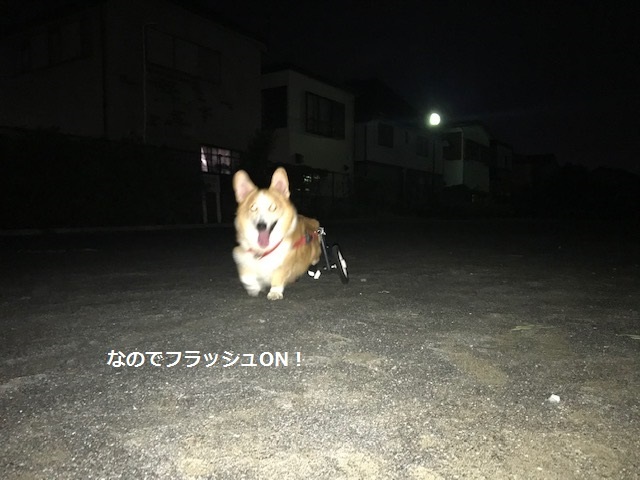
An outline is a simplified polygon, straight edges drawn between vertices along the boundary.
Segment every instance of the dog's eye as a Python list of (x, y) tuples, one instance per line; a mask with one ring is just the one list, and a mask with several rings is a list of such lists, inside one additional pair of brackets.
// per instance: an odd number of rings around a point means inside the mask
[(252, 212), (256, 212), (258, 208), (257, 209), (257, 205), (253, 204), (250, 207), (250, 211)]
[(277, 208), (276, 204), (271, 204), (268, 209), (270, 212), (274, 212)]

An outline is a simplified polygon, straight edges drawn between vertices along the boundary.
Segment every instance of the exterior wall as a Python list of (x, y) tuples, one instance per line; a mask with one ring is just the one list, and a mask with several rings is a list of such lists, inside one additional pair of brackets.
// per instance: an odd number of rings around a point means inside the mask
[[(16, 52), (25, 38), (42, 36), (44, 42), (52, 28), (79, 19), (89, 38), (86, 55), (76, 59), (28, 72), (0, 77), (0, 125), (31, 127), (57, 127), (64, 133), (92, 136), (103, 136), (110, 139), (132, 138), (155, 144), (197, 151), (202, 143), (238, 150), (245, 149), (250, 138), (260, 126), (260, 71), (262, 44), (170, 2), (145, 0), (139, 1), (111, 0), (3, 40), (3, 63), (16, 64)], [(152, 37), (159, 32), (192, 47), (192, 51), (206, 51), (219, 63), (217, 79), (205, 78), (173, 68), (167, 68), (151, 61)]]
[(490, 192), (490, 173), (489, 164), (491, 160), (491, 140), (485, 129), (480, 125), (464, 125), (466, 126), (452, 128), (447, 131), (448, 142), (456, 142), (460, 144), (450, 145), (444, 161), (444, 182), (446, 186), (464, 185), (473, 190), (484, 192)]
[(446, 160), (444, 163), (444, 168), (443, 177), (445, 186), (449, 186), (460, 185), (464, 184), (463, 171), (463, 160)]
[[(442, 173), (442, 164), (441, 149), (437, 141), (435, 150), (436, 158), (434, 163), (434, 146), (435, 136), (427, 131), (411, 127), (395, 125), (391, 122), (374, 120), (356, 124), (355, 145), (355, 161), (371, 161), (390, 165), (401, 168), (423, 171), (431, 173), (435, 170), (436, 174)], [(378, 131), (380, 123), (393, 126), (393, 147), (384, 146), (379, 144), (379, 136)], [(417, 154), (418, 144), (418, 137), (424, 138), (426, 143), (426, 155)]]
[(496, 142), (494, 145), (493, 158), (492, 166), (503, 169), (511, 170), (513, 167), (513, 150), (507, 145), (500, 143)]
[[(99, 136), (103, 134), (101, 58), (99, 54), (100, 40), (100, 8), (94, 8), (70, 15), (61, 20), (51, 21), (3, 38), (0, 43), (0, 125), (29, 128), (57, 128), (63, 133), (91, 136)], [(59, 30), (72, 37), (66, 48), (62, 47), (62, 61), (51, 59), (49, 41), (54, 32)], [(77, 28), (76, 35), (68, 33)]]
[[(291, 69), (262, 74), (262, 89), (287, 85), (287, 127), (275, 129), (275, 147), (270, 160), (277, 163), (281, 162), (285, 163), (296, 164), (301, 160), (303, 165), (313, 168), (326, 170), (343, 174), (353, 172), (354, 111), (353, 106), (353, 94), (303, 74)], [(344, 138), (332, 138), (312, 133), (306, 131), (306, 96), (307, 92), (344, 104), (345, 108), (345, 133)]]
[(513, 151), (511, 147), (497, 141), (492, 141), (492, 160), (490, 168), (490, 188), (493, 198), (502, 202), (506, 201), (511, 197), (513, 189)]
[(489, 169), (486, 164), (476, 161), (472, 161), (464, 160), (464, 173), (463, 184), (473, 190), (484, 192), (489, 192), (490, 186), (489, 173)]
[[(146, 141), (153, 144), (169, 144), (179, 147), (208, 144), (235, 150), (245, 150), (250, 138), (260, 126), (260, 72), (262, 45), (252, 39), (239, 34), (205, 18), (180, 8), (172, 2), (149, 2), (148, 7), (141, 11), (137, 10), (138, 3), (119, 0), (114, 4), (109, 39), (113, 45), (110, 52), (125, 52), (130, 44), (139, 46), (128, 50), (134, 53), (130, 58), (113, 59), (115, 63), (110, 80), (119, 86), (113, 90), (118, 93), (111, 103), (116, 118), (129, 117), (130, 125), (115, 127), (121, 130), (116, 135), (126, 135), (129, 127), (139, 135), (144, 132), (144, 100), (146, 95)], [(181, 44), (203, 50), (209, 54), (211, 63), (219, 63), (214, 67), (209, 67), (211, 74), (190, 73), (158, 64), (153, 58), (154, 50), (163, 46), (158, 37), (174, 39), (174, 44)], [(127, 36), (121, 36), (121, 18), (130, 18), (131, 24)], [(123, 85), (122, 77), (132, 73), (139, 75)], [(131, 113), (131, 102), (138, 106), (136, 115)], [(200, 60), (193, 59), (194, 65)]]
[[(357, 193), (365, 208), (376, 210), (398, 209), (423, 209), (433, 202), (433, 195), (443, 187), (443, 169), (442, 140), (438, 132), (389, 120), (374, 119), (356, 124), (355, 147)], [(387, 143), (391, 136), (380, 131), (381, 124), (385, 129), (393, 128), (392, 143)]]

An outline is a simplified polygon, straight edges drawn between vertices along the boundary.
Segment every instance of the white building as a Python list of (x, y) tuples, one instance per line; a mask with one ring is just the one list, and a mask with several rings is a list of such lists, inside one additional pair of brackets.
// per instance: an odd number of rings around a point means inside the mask
[(442, 156), (441, 144), (435, 130), (429, 130), (416, 111), (382, 82), (375, 80), (355, 81), (350, 84), (356, 93), (355, 157), (356, 165), (356, 180), (361, 201), (368, 206), (376, 208), (386, 208), (390, 206), (423, 207), (429, 203), (429, 195), (440, 188), (442, 181)]
[[(351, 177), (353, 170), (354, 112), (354, 99), (352, 93), (295, 67), (287, 66), (267, 69), (262, 74), (262, 99), (263, 129), (273, 131), (275, 136), (275, 144), (269, 160), (275, 163), (289, 165), (288, 169), (301, 196), (308, 195), (323, 197), (332, 201), (348, 197), (351, 192)], [(302, 172), (302, 185), (296, 182), (297, 172)]]
[(447, 128), (443, 136), (444, 142), (443, 157), (444, 155), (443, 170), (444, 185), (447, 187), (459, 185), (463, 185), (474, 191), (486, 193), (490, 191), (490, 167), (492, 155), (491, 146), (492, 138), (485, 128), (479, 124), (466, 124)]

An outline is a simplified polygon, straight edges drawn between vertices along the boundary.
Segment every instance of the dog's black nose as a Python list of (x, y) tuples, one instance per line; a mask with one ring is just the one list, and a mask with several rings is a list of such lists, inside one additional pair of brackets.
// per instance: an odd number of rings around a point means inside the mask
[(267, 226), (265, 222), (258, 222), (256, 226), (258, 230), (258, 231), (262, 231), (266, 230)]

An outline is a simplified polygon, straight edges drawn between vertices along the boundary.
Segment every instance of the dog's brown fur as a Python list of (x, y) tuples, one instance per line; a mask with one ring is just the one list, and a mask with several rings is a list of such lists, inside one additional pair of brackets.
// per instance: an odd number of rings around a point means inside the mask
[[(249, 295), (257, 296), (262, 289), (269, 287), (267, 298), (271, 300), (282, 299), (285, 285), (291, 283), (307, 271), (308, 267), (317, 263), (321, 252), (320, 241), (316, 233), (320, 225), (317, 220), (299, 215), (290, 200), (289, 181), (284, 168), (278, 168), (273, 175), (269, 189), (258, 189), (253, 183), (246, 172), (241, 170), (234, 175), (233, 186), (238, 205), (235, 222), (238, 244), (233, 251), (233, 256), (238, 268), (239, 277)], [(301, 241), (306, 235), (311, 235), (310, 241)]]

